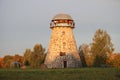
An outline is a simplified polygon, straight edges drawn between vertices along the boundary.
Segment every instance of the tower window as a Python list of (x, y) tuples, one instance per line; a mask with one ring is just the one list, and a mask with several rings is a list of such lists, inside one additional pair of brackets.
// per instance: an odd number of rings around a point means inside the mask
[(60, 52), (60, 56), (65, 56), (66, 55), (65, 52)]
[(66, 34), (65, 33), (65, 31), (62, 31), (62, 35)]

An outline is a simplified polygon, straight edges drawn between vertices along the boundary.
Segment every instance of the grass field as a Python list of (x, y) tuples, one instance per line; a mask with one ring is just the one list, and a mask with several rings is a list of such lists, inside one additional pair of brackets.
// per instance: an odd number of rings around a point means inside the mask
[(120, 67), (119, 69), (115, 68), (81, 68), (79, 69), (48, 69), (44, 70), (38, 69), (23, 69), (25, 70), (19, 69), (0, 69), (0, 80), (120, 80)]

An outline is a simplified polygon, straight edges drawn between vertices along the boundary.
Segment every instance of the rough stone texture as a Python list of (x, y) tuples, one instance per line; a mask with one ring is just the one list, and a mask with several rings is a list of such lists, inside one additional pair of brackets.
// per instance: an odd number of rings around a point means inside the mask
[(52, 28), (52, 33), (50, 41), (48, 48), (48, 50), (45, 60), (44, 64), (47, 65), (48, 68), (67, 68), (80, 67), (81, 65), (80, 56), (79, 56), (76, 44), (73, 33), (72, 29), (73, 31), (74, 27), (74, 21), (70, 15), (66, 14), (58, 14), (56, 15), (55, 15), (51, 21), (50, 26), (51, 30)]
[[(66, 58), (67, 64), (67, 68), (72, 67), (70, 68), (75, 67), (80, 67), (81, 65), (80, 66), (81, 62), (80, 64), (81, 60), (80, 62), (80, 56), (79, 56), (76, 44), (73, 33), (72, 28), (67, 26), (68, 27), (64, 26), (59, 27), (55, 26), (57, 27), (52, 28), (52, 34), (49, 45), (48, 50), (44, 64), (46, 64), (48, 68), (64, 68), (63, 66), (63, 62)], [(61, 53), (64, 53), (64, 56), (61, 56)]]
[[(72, 68), (79, 67), (80, 65), (80, 61), (78, 61), (73, 57), (75, 56), (68, 54), (70, 55), (60, 56), (56, 57), (56, 58), (53, 63), (52, 61), (52, 64), (51, 64), (46, 65), (50, 68)], [(66, 67), (63, 65), (65, 65), (64, 62), (65, 60), (66, 64)]]

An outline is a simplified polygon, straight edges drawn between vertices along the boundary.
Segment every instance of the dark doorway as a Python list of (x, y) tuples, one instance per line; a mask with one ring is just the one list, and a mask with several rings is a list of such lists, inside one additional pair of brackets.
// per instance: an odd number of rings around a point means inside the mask
[(64, 61), (64, 68), (67, 68), (67, 61)]

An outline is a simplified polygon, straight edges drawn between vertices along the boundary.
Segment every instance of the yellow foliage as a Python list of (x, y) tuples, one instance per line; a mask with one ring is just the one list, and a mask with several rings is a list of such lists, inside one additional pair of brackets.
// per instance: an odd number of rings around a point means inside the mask
[(111, 54), (107, 61), (107, 63), (113, 67), (120, 68), (120, 53), (116, 53), (118, 54)]

